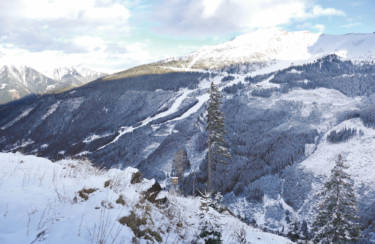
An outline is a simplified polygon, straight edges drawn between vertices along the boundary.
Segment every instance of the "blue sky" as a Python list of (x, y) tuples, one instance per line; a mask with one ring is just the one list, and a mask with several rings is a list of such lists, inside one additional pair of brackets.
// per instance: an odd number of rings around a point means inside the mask
[(20, 63), (33, 66), (39, 69), (49, 69), (57, 66), (86, 65), (96, 70), (112, 72), (173, 56), (180, 56), (191, 52), (205, 45), (211, 45), (227, 41), (238, 35), (258, 29), (278, 27), (290, 31), (306, 30), (330, 34), (361, 33), (371, 33), (375, 31), (375, 1), (370, 0), (228, 0), (35, 0), (14, 0), (10, 1), (0, 1), (0, 63)]
[[(354, 1), (346, 0), (322, 0), (314, 2), (323, 7), (337, 9), (342, 11), (346, 14), (343, 16), (323, 16), (304, 22), (312, 26), (317, 25), (324, 25), (324, 33), (331, 34), (361, 33), (370, 33), (375, 32), (375, 1), (371, 0), (352, 0)], [(283, 26), (286, 29), (291, 31), (300, 29), (300, 23), (291, 23), (291, 24)], [(316, 31), (316, 29), (309, 27), (311, 28), (307, 28), (312, 31)]]

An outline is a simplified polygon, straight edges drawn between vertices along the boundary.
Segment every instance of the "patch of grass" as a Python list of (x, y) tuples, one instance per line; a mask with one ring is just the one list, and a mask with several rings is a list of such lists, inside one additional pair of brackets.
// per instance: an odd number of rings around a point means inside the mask
[(151, 241), (154, 241), (155, 240), (161, 243), (163, 239), (162, 238), (158, 232), (150, 230), (151, 229), (146, 229), (145, 231), (144, 229), (145, 235), (145, 239), (147, 239)]
[[(163, 240), (160, 234), (156, 231), (149, 229), (151, 228), (146, 228), (146, 226), (148, 222), (148, 217), (151, 218), (149, 214), (150, 208), (150, 206), (145, 206), (145, 210), (144, 214), (140, 217), (138, 217), (136, 213), (132, 210), (129, 216), (125, 216), (121, 218), (118, 220), (120, 224), (125, 225), (126, 225), (132, 230), (134, 234), (137, 238), (141, 238), (155, 242), (155, 241), (160, 242)], [(153, 223), (152, 219), (149, 220)]]
[(132, 184), (140, 183), (142, 180), (142, 175), (139, 171), (135, 173), (132, 175), (131, 181), (131, 185)]
[(105, 200), (101, 201), (101, 206), (107, 209), (113, 209), (114, 207), (112, 203), (107, 201), (103, 201)]
[(112, 181), (110, 180), (108, 180), (104, 182), (104, 187), (106, 188), (110, 186)]
[(121, 205), (125, 206), (126, 203), (124, 199), (123, 200), (123, 195), (119, 195), (119, 197), (116, 201), (117, 204), (121, 204)]
[(97, 188), (85, 188), (81, 189), (81, 190), (77, 192), (79, 197), (84, 200), (87, 201), (89, 197), (89, 195), (98, 190)]
[(145, 216), (142, 216), (141, 218), (136, 215), (134, 211), (131, 211), (130, 215), (129, 216), (125, 216), (119, 219), (120, 224), (125, 225), (127, 225), (134, 233), (137, 237), (142, 237), (140, 227), (147, 224), (147, 220)]

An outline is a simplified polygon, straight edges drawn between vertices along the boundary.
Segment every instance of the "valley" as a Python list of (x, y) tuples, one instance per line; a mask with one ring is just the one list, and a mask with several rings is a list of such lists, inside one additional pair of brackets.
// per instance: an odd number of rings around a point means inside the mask
[[(348, 171), (354, 182), (354, 189), (358, 197), (361, 232), (364, 243), (374, 243), (375, 239), (374, 134), (374, 95), (375, 91), (374, 34), (320, 35), (303, 32), (285, 32), (276, 31), (244, 35), (221, 45), (204, 48), (190, 55), (135, 67), (121, 72), (95, 79), (68, 83), (75, 88), (58, 92), (28, 96), (0, 106), (0, 151), (14, 172), (4, 170), (4, 175), (20, 174), (15, 166), (20, 159), (39, 166), (39, 156), (48, 166), (65, 172), (68, 165), (89, 161), (94, 165), (87, 170), (106, 169), (97, 176), (84, 175), (90, 184), (100, 189), (100, 200), (109, 198), (112, 205), (119, 192), (109, 192), (101, 186), (112, 173), (125, 174), (129, 171), (139, 171), (147, 182), (157, 182), (165, 192), (170, 188), (175, 154), (179, 149), (185, 152), (190, 163), (180, 180), (180, 196), (167, 195), (172, 205), (185, 206), (187, 200), (196, 207), (185, 214), (193, 215), (197, 210), (201, 193), (205, 191), (208, 179), (207, 136), (207, 104), (210, 98), (210, 83), (216, 85), (223, 96), (221, 108), (225, 118), (225, 139), (232, 156), (225, 173), (217, 176), (223, 184), (218, 185), (216, 191), (223, 194), (222, 202), (236, 218), (226, 216), (234, 225), (246, 225), (248, 239), (253, 243), (288, 243), (287, 239), (260, 232), (261, 239), (254, 238), (258, 229), (288, 237), (294, 231), (298, 232), (301, 241), (312, 233), (312, 226), (319, 202), (317, 197), (330, 173), (338, 154), (342, 155), (349, 167)], [(162, 237), (180, 240), (178, 236), (168, 237), (165, 216), (152, 206), (152, 218), (162, 218), (153, 226), (163, 229)], [(197, 220), (184, 221), (186, 240), (191, 240)], [(77, 207), (94, 211), (91, 217), (100, 217), (94, 207), (99, 204), (96, 198)], [(110, 214), (129, 213), (134, 203), (124, 210), (115, 206)], [(61, 222), (46, 222), (49, 229), (69, 219), (64, 211)], [(72, 200), (77, 188), (69, 188), (67, 200)], [(223, 239), (230, 243), (233, 234), (223, 231)], [(254, 35), (262, 37), (264, 44), (248, 41), (255, 39)], [(122, 191), (125, 196), (128, 190), (138, 192), (136, 185)], [(131, 230), (127, 228), (123, 238), (132, 238)], [(56, 71), (54, 79), (61, 78), (61, 73)], [(49, 78), (42, 84), (54, 84)], [(266, 238), (281, 238), (273, 242)], [(17, 200), (10, 198), (9, 205)], [(181, 230), (173, 230), (174, 235)], [(130, 196), (125, 201), (132, 201)]]

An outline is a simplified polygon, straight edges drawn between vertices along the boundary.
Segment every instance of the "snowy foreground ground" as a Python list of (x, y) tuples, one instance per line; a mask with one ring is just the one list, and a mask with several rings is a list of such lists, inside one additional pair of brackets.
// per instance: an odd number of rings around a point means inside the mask
[[(168, 204), (152, 203), (144, 199), (145, 193), (156, 181), (144, 179), (140, 182), (131, 184), (132, 175), (138, 171), (132, 167), (124, 170), (112, 169), (108, 171), (95, 168), (85, 161), (63, 160), (54, 163), (46, 159), (33, 156), (26, 156), (16, 153), (0, 153), (0, 243), (4, 244), (37, 243), (138, 243), (190, 243), (198, 234), (200, 202), (198, 198), (188, 198), (180, 197), (161, 191), (156, 199), (167, 197)], [(210, 208), (211, 217), (221, 226), (223, 243), (238, 243), (236, 236), (243, 228), (246, 233), (246, 238), (249, 243), (292, 243), (288, 240), (272, 234), (262, 232), (246, 225), (226, 212), (221, 214)]]

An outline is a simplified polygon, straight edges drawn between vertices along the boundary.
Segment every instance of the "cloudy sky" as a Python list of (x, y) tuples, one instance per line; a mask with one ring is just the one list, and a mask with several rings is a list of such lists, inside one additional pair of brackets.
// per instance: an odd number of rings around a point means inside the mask
[(375, 31), (375, 1), (371, 0), (31, 0), (0, 0), (0, 63), (25, 64), (41, 70), (61, 66), (68, 66), (82, 64), (97, 70), (109, 72), (118, 71), (137, 65), (173, 56), (184, 55), (206, 45), (217, 44), (231, 39), (237, 35), (261, 28), (278, 27), (289, 31), (302, 30), (332, 34), (340, 34), (354, 32), (364, 32), (369, 33)]

